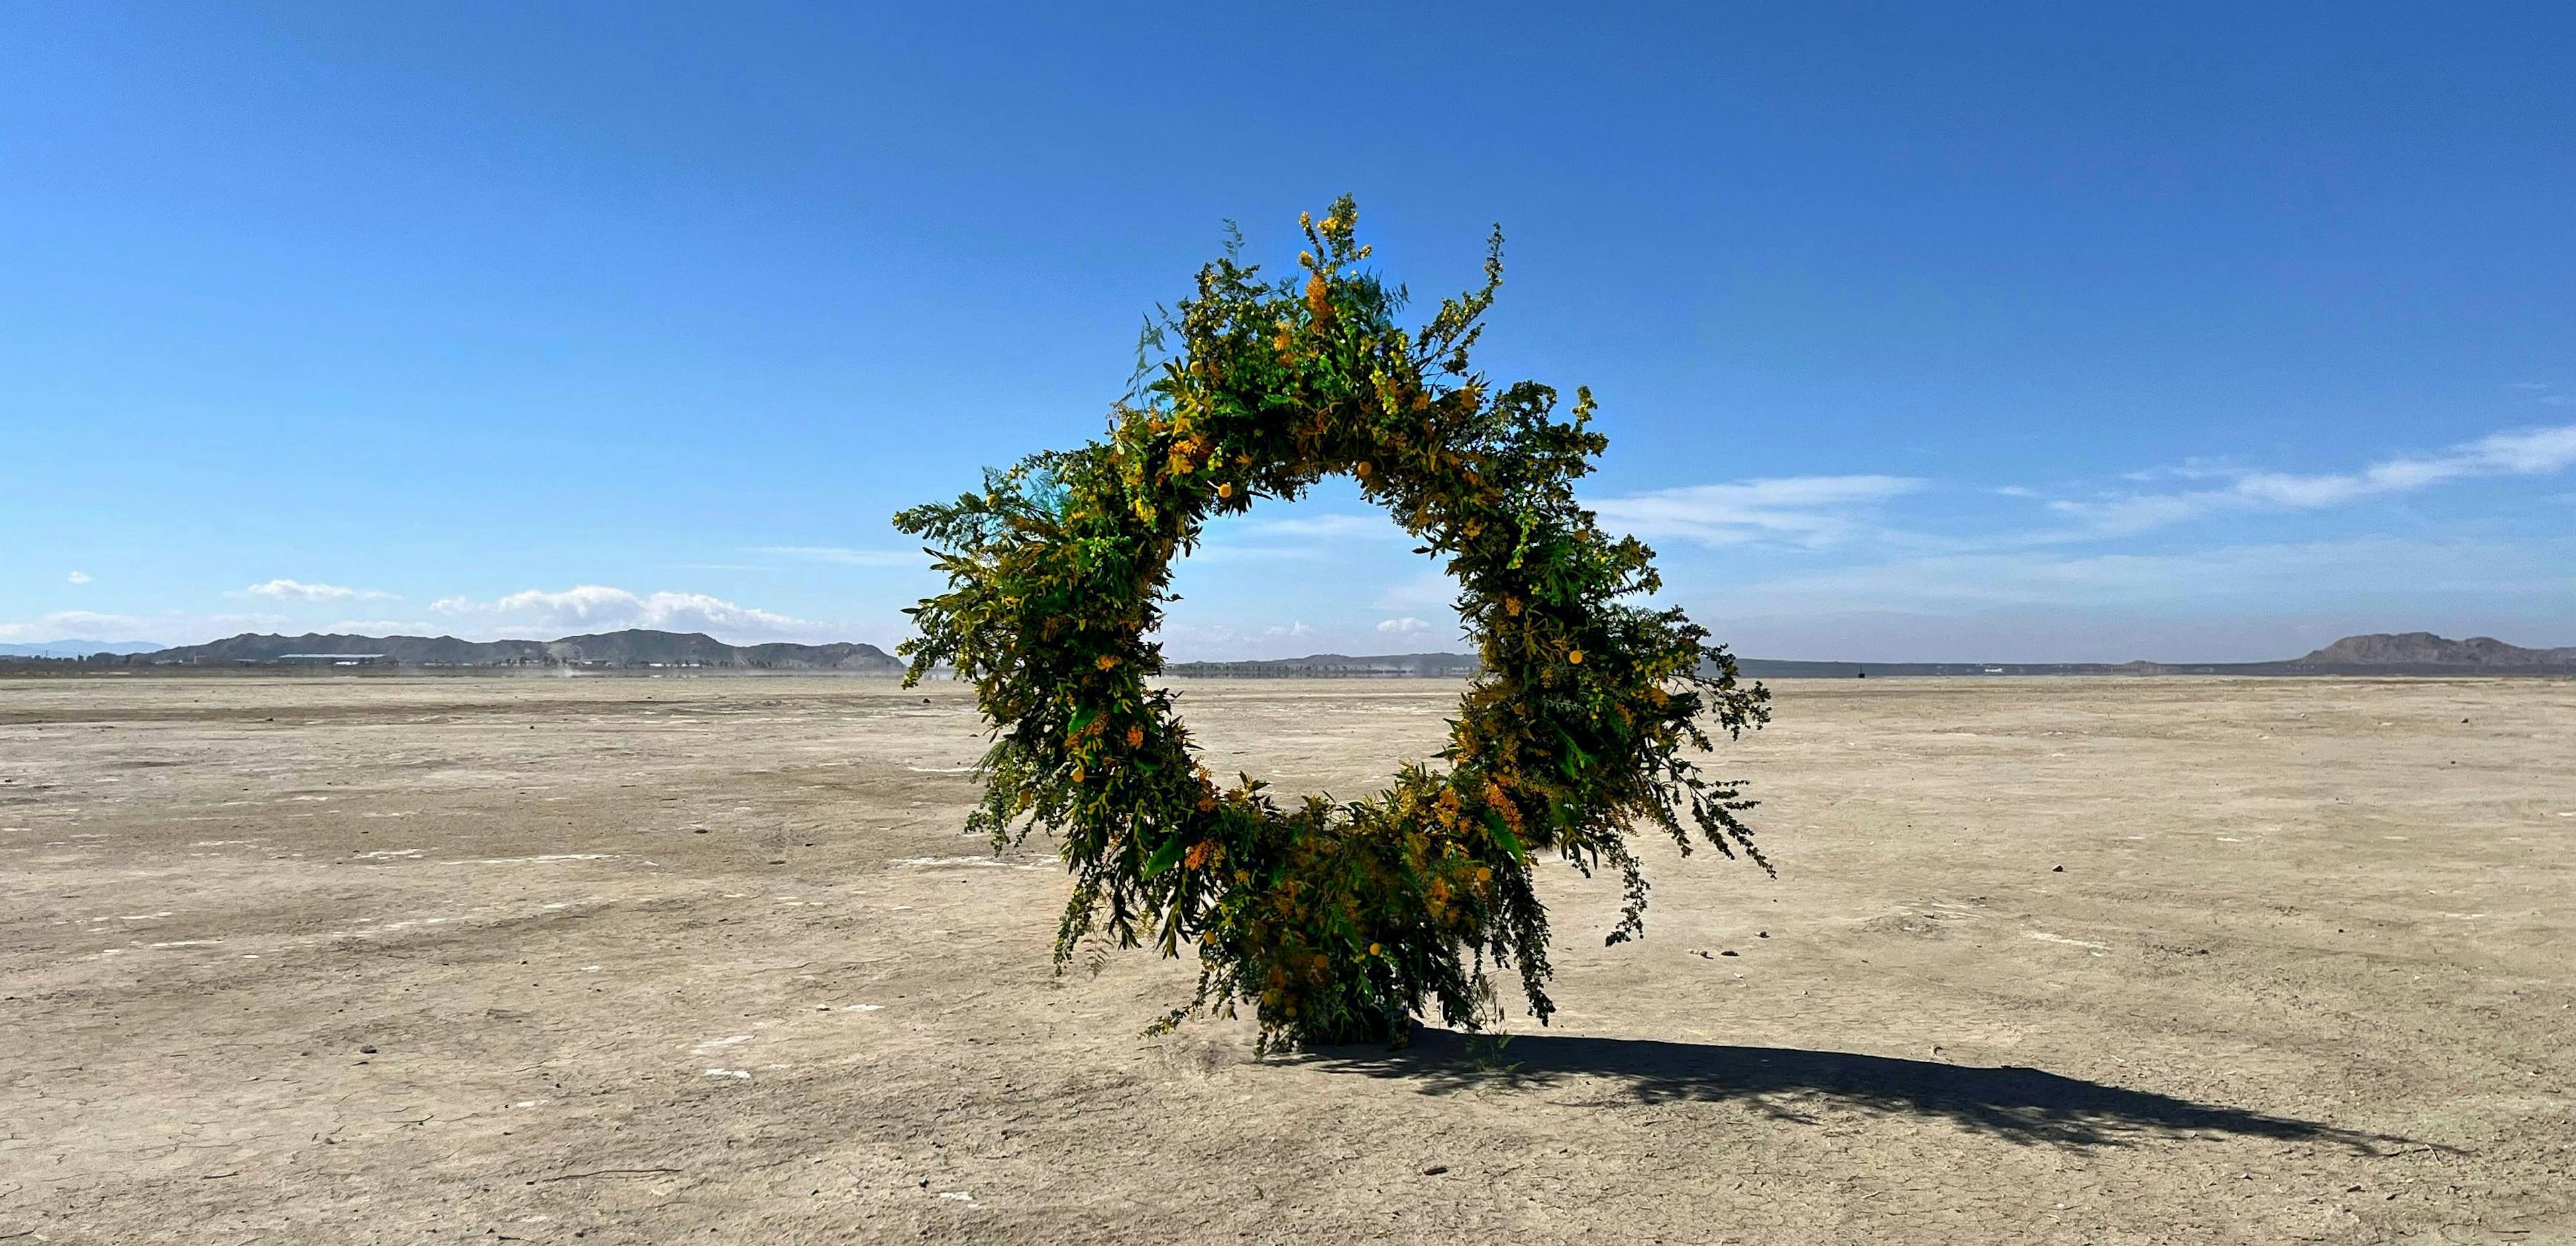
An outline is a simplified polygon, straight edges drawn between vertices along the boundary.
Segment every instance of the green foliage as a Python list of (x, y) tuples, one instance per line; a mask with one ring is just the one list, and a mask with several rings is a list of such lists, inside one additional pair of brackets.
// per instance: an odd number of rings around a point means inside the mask
[[(1502, 276), (1497, 232), (1481, 287), (1446, 301), (1418, 332), (1396, 325), (1404, 296), (1364, 269), (1347, 196), (1320, 222), (1306, 218), (1300, 277), (1270, 284), (1229, 253), (1200, 271), (1195, 295), (1148, 331), (1138, 378), (1100, 441), (987, 472), (982, 491), (901, 512), (895, 523), (930, 544), (949, 588), (912, 609), (920, 634), (903, 647), (914, 682), (944, 663), (973, 684), (996, 739), (981, 765), (987, 792), (969, 824), (1003, 846), (1041, 827), (1057, 838), (1075, 885), (1055, 946), (1059, 967), (1093, 934), (1174, 954), (1194, 943), (1203, 967), (1196, 999), (1164, 1021), (1253, 1000), (1267, 1047), (1397, 1038), (1435, 1003), (1444, 1022), (1473, 1028), (1493, 1018), (1487, 968), (1512, 968), (1541, 1023), (1550, 1015), (1547, 915), (1533, 888), (1533, 862), (1552, 853), (1588, 874), (1606, 864), (1621, 874), (1627, 900), (1610, 942), (1641, 934), (1648, 887), (1627, 836), (1644, 827), (1764, 863), (1738, 813), (1751, 807), (1736, 782), (1707, 777), (1688, 756), (1768, 720), (1767, 690), (1739, 684), (1733, 659), (1679, 610), (1640, 604), (1660, 588), (1647, 546), (1602, 534), (1571, 488), (1606, 447), (1584, 389), (1561, 420), (1556, 390), (1527, 381), (1496, 389), (1467, 359)], [(1484, 671), (1463, 698), (1440, 768), (1407, 767), (1374, 799), (1277, 801), (1249, 776), (1222, 787), (1199, 765), (1167, 691), (1148, 686), (1164, 664), (1156, 643), (1172, 559), (1193, 549), (1209, 516), (1244, 513), (1256, 497), (1296, 498), (1328, 473), (1351, 476), (1463, 586), (1456, 606), (1477, 635)]]

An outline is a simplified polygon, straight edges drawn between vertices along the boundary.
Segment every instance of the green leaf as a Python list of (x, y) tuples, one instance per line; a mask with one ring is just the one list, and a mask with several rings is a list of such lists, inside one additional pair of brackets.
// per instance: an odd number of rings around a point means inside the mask
[(1525, 850), (1498, 811), (1489, 807), (1483, 810), (1484, 819), (1493, 836), (1510, 852), (1516, 856), (1525, 855)]
[(1151, 879), (1166, 871), (1177, 861), (1184, 850), (1183, 836), (1173, 835), (1149, 859), (1142, 872), (1142, 877)]

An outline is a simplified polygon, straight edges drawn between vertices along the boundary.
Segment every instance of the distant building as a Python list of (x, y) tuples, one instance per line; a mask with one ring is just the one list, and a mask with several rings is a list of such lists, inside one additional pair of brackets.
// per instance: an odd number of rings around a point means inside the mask
[(386, 654), (324, 653), (282, 654), (272, 659), (242, 659), (242, 665), (326, 666), (364, 666), (393, 665), (392, 661)]

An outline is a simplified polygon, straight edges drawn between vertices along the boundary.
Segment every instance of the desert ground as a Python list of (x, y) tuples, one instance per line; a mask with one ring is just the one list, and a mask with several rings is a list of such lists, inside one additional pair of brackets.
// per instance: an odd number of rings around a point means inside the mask
[[(960, 832), (982, 739), (964, 691), (854, 678), (130, 678), (0, 680), (0, 1241), (231, 1243), (599, 1242), (2576, 1242), (2576, 683), (2532, 680), (1882, 680), (1778, 684), (1777, 723), (1716, 760), (1752, 782), (1776, 880), (1744, 863), (1658, 851), (1647, 941), (1603, 947), (1615, 891), (1551, 865), (1561, 1013), (1496, 1047), (1432, 1029), (1413, 1043), (1254, 1060), (1248, 1021), (1199, 1022), (1152, 1040), (1139, 1030), (1188, 994), (1191, 965), (1135, 951), (1058, 976), (1048, 956), (1066, 882), (1042, 838), (1000, 856)], [(1181, 702), (1217, 768), (1352, 796), (1439, 745), (1456, 683), (1303, 681), (1188, 684)]]

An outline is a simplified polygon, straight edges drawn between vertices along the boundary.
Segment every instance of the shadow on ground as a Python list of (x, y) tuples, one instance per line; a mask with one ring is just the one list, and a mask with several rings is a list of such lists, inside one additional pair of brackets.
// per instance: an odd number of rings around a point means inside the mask
[(1417, 1082), (1426, 1094), (1518, 1086), (1576, 1086), (1591, 1079), (1643, 1102), (1739, 1102), (1774, 1118), (1805, 1122), (1832, 1108), (1944, 1118), (1968, 1130), (2017, 1142), (2079, 1147), (2121, 1146), (2152, 1138), (2228, 1135), (2330, 1143), (2373, 1155), (2409, 1140), (2097, 1083), (2022, 1067), (1980, 1067), (1829, 1051), (1551, 1035), (1519, 1035), (1498, 1044), (1447, 1030), (1423, 1030), (1406, 1048), (1340, 1047), (1318, 1051), (1306, 1058), (1314, 1067)]

